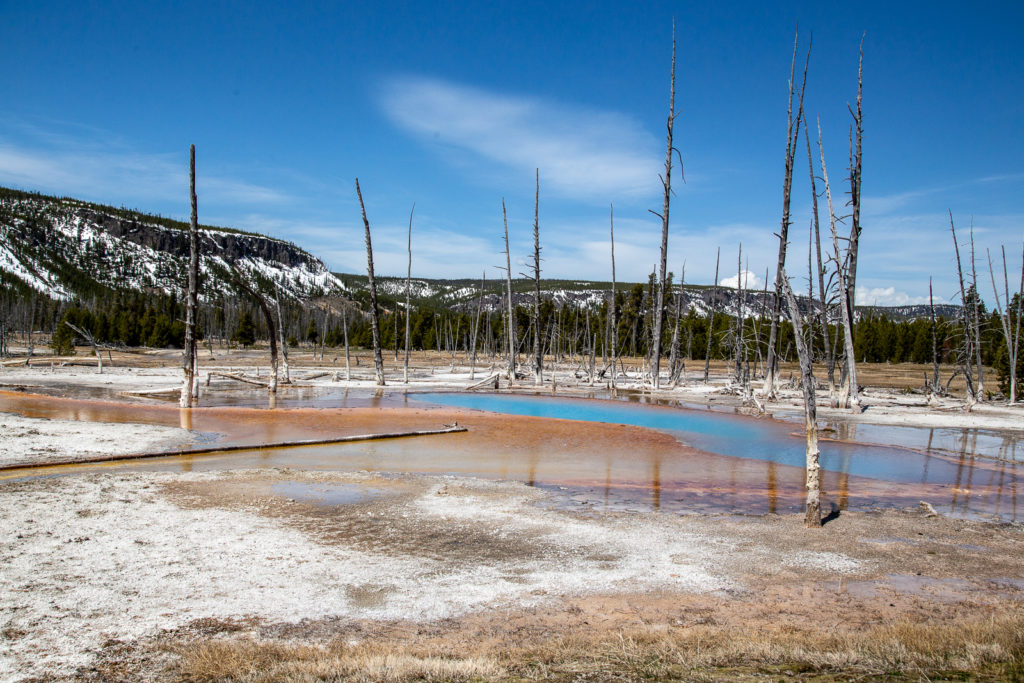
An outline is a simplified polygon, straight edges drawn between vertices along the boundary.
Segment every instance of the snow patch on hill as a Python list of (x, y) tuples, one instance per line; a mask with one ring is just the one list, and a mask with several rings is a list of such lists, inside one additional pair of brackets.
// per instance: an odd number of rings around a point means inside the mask
[[(58, 300), (71, 300), (92, 282), (111, 289), (182, 295), (187, 281), (188, 239), (183, 225), (153, 219), (145, 215), (89, 205), (75, 201), (36, 196), (26, 198), (5, 196), (0, 201), (0, 269), (45, 295)], [(204, 227), (200, 233), (202, 298), (207, 299), (227, 290), (224, 280), (231, 263), (243, 272), (257, 273), (275, 284), (287, 298), (306, 298), (344, 291), (346, 287), (322, 262), (294, 245), (265, 236)]]

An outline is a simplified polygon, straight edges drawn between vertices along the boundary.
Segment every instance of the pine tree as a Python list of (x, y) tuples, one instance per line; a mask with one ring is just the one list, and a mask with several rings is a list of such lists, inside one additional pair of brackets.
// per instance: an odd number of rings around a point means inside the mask
[(231, 340), (244, 346), (252, 346), (255, 342), (255, 324), (251, 312), (247, 310), (243, 310), (240, 314), (237, 328)]

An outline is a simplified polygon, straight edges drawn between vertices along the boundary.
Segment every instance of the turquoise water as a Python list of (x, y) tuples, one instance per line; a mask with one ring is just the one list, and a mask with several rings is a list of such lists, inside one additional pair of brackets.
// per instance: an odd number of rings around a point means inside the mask
[[(671, 433), (686, 445), (714, 454), (764, 461), (801, 468), (805, 467), (805, 444), (802, 425), (782, 423), (774, 420), (734, 416), (718, 412), (688, 408), (673, 408), (605, 400), (582, 400), (506, 395), (459, 393), (415, 394), (414, 399), (436, 404), (507, 414), (630, 425)], [(828, 471), (898, 483), (958, 485), (964, 477), (963, 465), (948, 457), (940, 457), (907, 449), (864, 444), (823, 441), (819, 442), (821, 467)], [(1008, 473), (1014, 485), (1018, 479), (1015, 467)]]

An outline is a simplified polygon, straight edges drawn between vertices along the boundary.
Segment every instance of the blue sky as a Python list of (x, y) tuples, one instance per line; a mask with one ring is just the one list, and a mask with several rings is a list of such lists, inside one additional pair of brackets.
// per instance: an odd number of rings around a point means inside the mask
[[(672, 17), (677, 25), (677, 144), (685, 165), (686, 183), (675, 173), (670, 233), (670, 270), (686, 265), (687, 282), (712, 282), (716, 246), (723, 251), (721, 280), (735, 273), (738, 244), (757, 287), (775, 261), (780, 217), (787, 88), (794, 31), (799, 24), (802, 47), (814, 32), (806, 106), (812, 121), (820, 116), (834, 197), (844, 203), (850, 116), (845, 107), (856, 98), (858, 44), (864, 37), (864, 207), (859, 300), (897, 305), (926, 300), (928, 277), (934, 276), (938, 298), (954, 299), (956, 284), (947, 209), (965, 236), (973, 218), (982, 294), (992, 301), (984, 249), (1006, 245), (1017, 274), (1024, 231), (1024, 53), (1018, 39), (1024, 16), (1020, 4), (904, 3), (642, 3), (306, 3), (22, 3), (0, 0), (0, 183), (187, 218), (187, 145), (196, 143), (200, 221), (268, 233), (300, 244), (342, 272), (366, 268), (354, 179), (359, 176), (374, 234), (377, 272), (404, 275), (407, 219), (414, 201), (414, 275), (499, 278), (502, 197), (508, 205), (513, 257), (524, 264), (530, 249), (535, 167), (541, 174), (540, 222), (545, 276), (609, 279), (608, 213), (615, 204), (618, 279), (644, 280), (659, 257), (660, 221), (647, 211), (660, 208)], [(794, 187), (789, 271), (805, 278), (811, 193), (802, 139)]]

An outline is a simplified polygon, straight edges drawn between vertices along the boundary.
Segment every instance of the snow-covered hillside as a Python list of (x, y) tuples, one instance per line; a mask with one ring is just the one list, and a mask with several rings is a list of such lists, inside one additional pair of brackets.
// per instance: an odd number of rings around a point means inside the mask
[[(49, 297), (65, 300), (102, 290), (124, 290), (181, 295), (187, 279), (188, 237), (185, 224), (154, 216), (77, 201), (4, 190), (0, 194), (0, 267), (9, 282), (28, 286)], [(268, 237), (218, 228), (203, 228), (201, 235), (202, 298), (211, 299), (223, 292), (230, 264), (247, 273), (257, 274), (280, 287), (288, 297), (303, 298), (334, 293), (346, 289), (339, 279), (329, 272), (321, 261), (292, 244)]]

